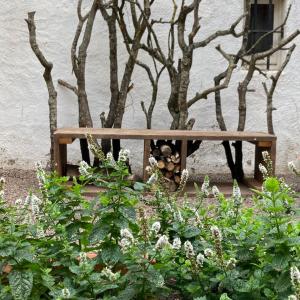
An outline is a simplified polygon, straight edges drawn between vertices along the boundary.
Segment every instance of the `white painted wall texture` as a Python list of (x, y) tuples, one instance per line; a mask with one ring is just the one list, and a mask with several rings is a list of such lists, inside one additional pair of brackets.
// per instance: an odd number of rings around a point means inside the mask
[[(47, 92), (42, 76), (42, 69), (29, 47), (27, 27), (24, 20), (28, 11), (35, 10), (39, 44), (48, 59), (54, 63), (53, 75), (56, 82), (60, 77), (74, 84), (70, 61), (70, 47), (77, 23), (76, 14), (76, 0), (1, 0), (0, 20), (0, 167), (9, 168), (32, 169), (36, 161), (47, 162), (49, 145)], [(300, 46), (296, 50), (278, 85), (274, 100), (275, 107), (274, 118), (275, 131), (278, 136), (278, 156), (277, 169), (279, 173), (287, 173), (286, 162), (300, 155)], [(109, 71), (107, 30), (100, 13), (97, 17), (91, 45), (88, 52), (87, 83), (87, 90), (95, 127), (100, 126), (99, 113), (108, 110), (109, 100)], [(237, 49), (241, 42), (231, 37), (219, 39), (206, 48), (198, 51), (194, 61), (190, 94), (212, 85), (214, 75), (225, 69), (226, 63), (214, 48), (220, 42), (226, 51)], [(227, 27), (243, 13), (243, 0), (203, 0), (201, 5), (202, 27), (197, 38), (202, 39), (214, 31)], [(128, 97), (127, 109), (124, 121), (124, 128), (145, 128), (145, 119), (140, 107), (140, 101), (150, 102), (150, 87), (145, 72), (137, 67), (133, 76), (134, 88)], [(189, 167), (195, 174), (216, 173), (229, 173), (221, 143), (204, 142), (200, 149), (189, 161)], [(262, 78), (256, 75), (249, 88), (257, 90), (248, 96), (248, 112), (246, 129), (254, 131), (266, 131), (265, 96), (261, 84)], [(58, 111), (59, 127), (77, 127), (77, 102), (74, 95), (56, 84), (58, 92)], [(222, 93), (224, 105), (224, 114), (229, 130), (235, 130), (237, 126), (237, 87), (246, 70), (238, 69), (233, 78), (229, 89)], [(196, 117), (195, 129), (208, 130), (218, 130), (214, 109), (214, 100), (211, 95), (207, 100), (202, 100), (194, 106), (189, 117)], [(154, 113), (153, 128), (169, 128), (171, 119), (166, 108), (169, 91), (168, 77), (164, 75), (160, 84), (159, 100)], [(286, 30), (289, 33), (300, 27), (300, 0), (292, 0), (293, 8)], [(159, 0), (153, 12), (159, 16), (163, 16), (170, 12), (169, 0)], [(141, 162), (142, 143), (131, 142), (126, 144), (131, 150), (137, 161)], [(253, 166), (253, 147), (246, 146), (245, 165), (249, 173)], [(75, 162), (80, 159), (78, 143), (71, 146), (70, 159)], [(120, 50), (120, 68), (123, 69), (127, 56), (125, 49)], [(166, 41), (166, 33), (161, 28), (158, 35), (162, 41)], [(134, 167), (139, 171), (142, 165), (137, 163)], [(295, 41), (300, 45), (300, 38)], [(123, 45), (120, 37), (119, 44)], [(88, 7), (89, 0), (85, 0)]]

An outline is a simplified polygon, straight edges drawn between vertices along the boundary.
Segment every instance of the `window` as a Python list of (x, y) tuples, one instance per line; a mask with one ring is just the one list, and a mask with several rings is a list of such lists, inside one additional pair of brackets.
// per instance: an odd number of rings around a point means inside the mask
[[(259, 41), (260, 38), (268, 32), (273, 30), (282, 24), (284, 18), (283, 13), (283, 0), (253, 0), (251, 5), (250, 18), (250, 33), (249, 31), (247, 50), (249, 50), (249, 54), (257, 53), (269, 50), (275, 45), (283, 38), (284, 32), (284, 27), (282, 26), (272, 34), (269, 35), (265, 38)], [(271, 69), (276, 69), (276, 67), (280, 61), (280, 53), (275, 53), (275, 54), (258, 63), (262, 67), (268, 70)]]

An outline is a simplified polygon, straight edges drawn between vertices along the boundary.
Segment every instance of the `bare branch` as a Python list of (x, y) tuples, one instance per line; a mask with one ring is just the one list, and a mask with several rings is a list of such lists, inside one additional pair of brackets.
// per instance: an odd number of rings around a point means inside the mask
[(286, 67), (289, 62), (294, 51), (297, 45), (293, 44), (289, 49), (285, 59), (283, 63), (280, 67), (275, 76), (271, 76), (272, 83), (270, 89), (268, 89), (266, 82), (263, 82), (262, 84), (267, 97), (267, 121), (268, 131), (270, 134), (274, 134), (273, 119), (273, 113), (274, 109), (273, 104), (273, 96), (278, 82), (282, 73)]
[(223, 56), (228, 62), (229, 63), (228, 67), (226, 71), (226, 76), (222, 84), (216, 85), (213, 87), (207, 89), (201, 93), (196, 93), (196, 94), (192, 99), (188, 101), (188, 107), (190, 107), (199, 100), (202, 99), (207, 99), (208, 95), (217, 91), (219, 91), (228, 87), (231, 77), (233, 72), (236, 67), (235, 60), (234, 56), (227, 55), (221, 48), (219, 44), (216, 48)]
[(52, 77), (51, 73), (53, 68), (53, 64), (45, 58), (37, 43), (36, 36), (35, 14), (35, 12), (28, 12), (28, 19), (24, 20), (27, 22), (29, 33), (29, 40), (31, 48), (41, 64), (44, 68), (44, 72), (43, 76), (48, 90), (49, 99), (48, 97), (49, 112), (50, 134), (51, 143), (50, 150), (50, 156), (51, 168), (53, 171), (55, 166), (54, 155), (54, 132), (57, 127), (57, 93), (54, 86)]
[(193, 46), (194, 49), (207, 46), (208, 44), (214, 40), (219, 37), (228, 35), (232, 35), (235, 37), (241, 37), (244, 33), (244, 31), (240, 32), (241, 33), (236, 33), (236, 28), (240, 23), (248, 14), (249, 13), (246, 13), (241, 16), (231, 25), (229, 29), (217, 31), (204, 40), (200, 42), (194, 43)]
[(59, 79), (58, 82), (58, 84), (74, 92), (76, 96), (77, 95), (78, 97), (78, 91), (77, 87), (74, 86), (63, 80)]

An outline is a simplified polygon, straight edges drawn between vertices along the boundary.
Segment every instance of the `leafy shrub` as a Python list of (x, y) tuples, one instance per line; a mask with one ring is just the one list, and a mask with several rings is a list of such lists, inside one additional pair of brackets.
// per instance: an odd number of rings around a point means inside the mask
[[(298, 269), (300, 262), (300, 228), (294, 203), (295, 193), (282, 181), (269, 175), (268, 164), (264, 171), (265, 180), (261, 191), (256, 191), (251, 207), (244, 205), (238, 184), (234, 182), (232, 198), (226, 199), (215, 186), (211, 188), (207, 177), (201, 187), (195, 186), (197, 193), (196, 199), (185, 199), (181, 206), (178, 200), (189, 175), (184, 170), (181, 184), (177, 193), (169, 194), (164, 187), (163, 179), (154, 160), (150, 159), (149, 172), (151, 176), (147, 185), (131, 183), (128, 179), (129, 172), (127, 166), (128, 152), (123, 150), (118, 161), (113, 160), (111, 153), (104, 160), (102, 151), (92, 142), (91, 149), (103, 161), (100, 167), (92, 168), (83, 162), (79, 165), (81, 176), (70, 184), (68, 176), (60, 178), (53, 174), (48, 174), (39, 166), (37, 171), (40, 187), (37, 196), (31, 194), (23, 201), (18, 199), (14, 205), (8, 205), (3, 198), (3, 180), (0, 184), (0, 299), (119, 299), (193, 299), (197, 300), (232, 299), (300, 299), (300, 274)], [(85, 199), (84, 190), (90, 183), (104, 189), (93, 199)], [(150, 188), (154, 191), (155, 197), (144, 199), (142, 195), (144, 188)], [(207, 199), (212, 193), (216, 199), (207, 204)]]

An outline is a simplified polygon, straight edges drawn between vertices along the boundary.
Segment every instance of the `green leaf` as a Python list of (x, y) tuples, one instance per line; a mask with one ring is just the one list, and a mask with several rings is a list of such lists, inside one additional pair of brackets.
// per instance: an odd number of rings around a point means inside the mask
[(96, 224), (91, 233), (89, 237), (90, 244), (91, 243), (96, 243), (102, 240), (107, 236), (110, 231), (110, 226), (107, 224), (97, 223), (99, 224)]
[(23, 271), (14, 270), (9, 276), (9, 283), (12, 290), (12, 293), (15, 300), (27, 300), (30, 295), (32, 290), (33, 282), (33, 275), (31, 271), (29, 270), (21, 270)]
[(266, 179), (265, 183), (264, 183), (267, 190), (268, 191), (274, 193), (278, 192), (280, 187), (280, 183), (279, 182), (276, 178), (271, 177)]
[(110, 285), (105, 285), (100, 288), (95, 290), (96, 294), (100, 294), (106, 291), (116, 289), (118, 288), (118, 285), (114, 284), (108, 284)]
[(200, 234), (200, 230), (196, 227), (191, 226), (187, 227), (187, 228), (184, 233), (184, 237), (188, 239), (192, 238), (199, 235)]
[(291, 285), (290, 276), (289, 272), (283, 272), (278, 279), (275, 284), (275, 287), (276, 291), (280, 293), (288, 289), (290, 286)]
[(113, 265), (117, 263), (120, 259), (121, 257), (121, 253), (119, 247), (116, 245), (108, 245), (102, 249), (101, 256), (104, 263), (108, 265)]

